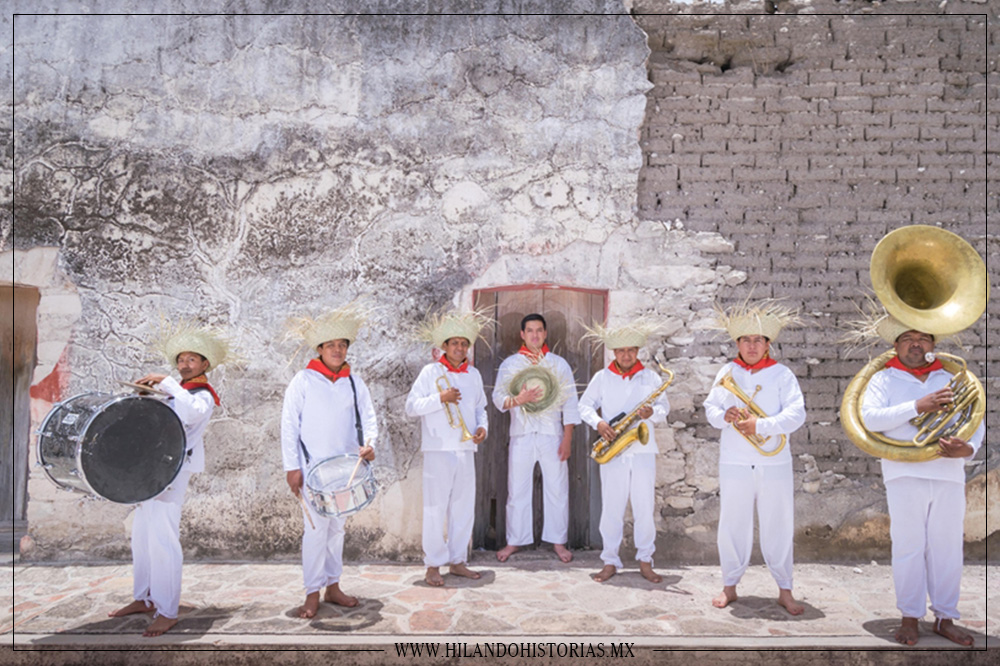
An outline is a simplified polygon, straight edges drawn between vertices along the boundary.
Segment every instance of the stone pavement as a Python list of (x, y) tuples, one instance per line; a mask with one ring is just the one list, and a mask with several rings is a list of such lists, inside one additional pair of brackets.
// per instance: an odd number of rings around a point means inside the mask
[[(350, 610), (323, 604), (316, 619), (300, 620), (295, 612), (302, 600), (300, 568), (296, 563), (186, 563), (180, 621), (170, 633), (158, 638), (141, 638), (148, 615), (109, 619), (106, 613), (131, 601), (131, 567), (127, 564), (7, 564), (13, 576), (0, 587), (6, 609), (1, 630), (14, 650), (56, 648), (195, 648), (298, 647), (331, 649), (337, 646), (375, 646), (395, 654), (397, 642), (463, 643), (471, 651), (475, 644), (549, 641), (590, 644), (628, 642), (646, 649), (840, 649), (863, 650), (897, 648), (890, 635), (897, 622), (889, 566), (871, 563), (854, 565), (796, 564), (796, 596), (807, 607), (803, 616), (793, 618), (773, 602), (777, 590), (764, 566), (752, 566), (740, 584), (741, 599), (726, 609), (714, 609), (709, 601), (721, 589), (718, 568), (711, 566), (658, 566), (664, 582), (651, 585), (632, 567), (602, 585), (588, 577), (601, 567), (596, 552), (579, 552), (571, 565), (562, 565), (548, 549), (519, 553), (500, 565), (491, 552), (476, 552), (470, 564), (484, 575), (478, 582), (447, 576), (445, 588), (431, 588), (423, 582), (424, 567), (416, 563), (347, 563), (341, 587), (362, 600), (358, 607)], [(1000, 618), (986, 609), (1000, 607), (999, 566), (978, 564), (965, 568), (960, 606), (963, 625), (974, 633), (978, 647), (1000, 645)], [(928, 631), (917, 647), (936, 651), (956, 647)]]

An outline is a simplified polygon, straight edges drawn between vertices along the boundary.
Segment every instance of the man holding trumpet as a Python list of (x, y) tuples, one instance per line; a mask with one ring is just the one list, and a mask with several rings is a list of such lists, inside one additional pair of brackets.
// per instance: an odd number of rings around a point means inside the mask
[(487, 401), (481, 376), (477, 369), (469, 364), (468, 354), (487, 318), (477, 313), (448, 312), (431, 318), (421, 326), (421, 337), (443, 352), (439, 360), (423, 366), (407, 397), (405, 411), (407, 416), (421, 419), (423, 463), (423, 517), (422, 542), (426, 570), (425, 580), (430, 586), (439, 587), (445, 584), (440, 568), (448, 564), (450, 574), (474, 579), (481, 575), (467, 567), (468, 549), (473, 529), (476, 488), (474, 453), (487, 436)]
[(737, 344), (738, 356), (721, 369), (704, 404), (709, 424), (721, 430), (719, 476), (720, 510), (717, 541), (723, 575), (723, 592), (713, 599), (713, 605), (722, 609), (737, 600), (736, 587), (749, 564), (753, 541), (754, 503), (757, 507), (761, 551), (769, 570), (779, 587), (778, 603), (794, 616), (805, 611), (792, 595), (793, 540), (794, 533), (793, 468), (787, 437), (805, 423), (804, 399), (797, 380), (792, 371), (770, 357), (770, 344), (784, 327), (797, 322), (796, 314), (771, 300), (753, 304), (748, 302), (719, 315), (719, 325)]

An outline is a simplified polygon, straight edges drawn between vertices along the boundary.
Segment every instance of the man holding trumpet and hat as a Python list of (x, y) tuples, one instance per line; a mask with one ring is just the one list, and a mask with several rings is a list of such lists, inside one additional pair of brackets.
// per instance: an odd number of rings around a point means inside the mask
[(357, 606), (358, 599), (341, 591), (339, 584), (342, 572), (345, 516), (324, 516), (302, 498), (303, 484), (311, 465), (330, 457), (342, 454), (355, 454), (368, 462), (375, 459), (373, 445), (378, 435), (377, 421), (369, 390), (361, 378), (352, 372), (346, 360), (347, 353), (366, 317), (358, 305), (350, 304), (314, 319), (299, 318), (291, 331), (319, 354), (292, 378), (285, 392), (281, 421), (282, 459), (288, 485), (302, 505), (304, 528), (302, 542), (303, 575), (307, 598), (299, 610), (299, 617), (306, 619), (314, 617), (318, 611), (321, 589), (326, 588), (323, 601), (347, 607)]
[(438, 361), (427, 364), (422, 368), (407, 397), (405, 408), (406, 416), (421, 419), (423, 462), (423, 514), (422, 543), (426, 570), (425, 581), (436, 588), (445, 585), (439, 568), (448, 564), (450, 574), (473, 579), (480, 579), (480, 574), (467, 567), (468, 549), (473, 530), (476, 487), (474, 453), (487, 436), (487, 401), (480, 372), (469, 364), (468, 353), (488, 319), (477, 312), (448, 312), (429, 318), (421, 328), (421, 337), (443, 352)]
[(793, 496), (793, 465), (786, 438), (804, 424), (806, 415), (803, 396), (797, 380), (789, 368), (770, 357), (770, 346), (783, 328), (799, 322), (796, 313), (771, 299), (752, 304), (748, 301), (725, 312), (719, 312), (718, 324), (736, 343), (739, 355), (721, 369), (704, 404), (709, 424), (721, 430), (719, 472), (720, 513), (717, 539), (723, 578), (723, 592), (713, 599), (713, 605), (722, 609), (738, 599), (736, 587), (749, 564), (753, 542), (754, 506), (756, 502), (761, 551), (770, 572), (779, 587), (778, 603), (792, 615), (799, 615), (805, 610), (792, 596), (794, 519)]

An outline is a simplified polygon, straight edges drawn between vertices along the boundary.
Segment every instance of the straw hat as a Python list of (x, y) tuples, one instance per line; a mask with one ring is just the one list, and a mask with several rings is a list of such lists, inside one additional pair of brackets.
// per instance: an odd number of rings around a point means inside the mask
[(609, 350), (631, 347), (643, 348), (647, 344), (650, 336), (658, 332), (660, 328), (659, 324), (648, 318), (640, 318), (626, 325), (614, 328), (606, 327), (599, 323), (595, 323), (591, 326), (583, 326), (587, 332), (580, 341), (590, 339), (601, 342)]
[(350, 344), (356, 340), (359, 329), (366, 323), (368, 315), (367, 310), (356, 301), (321, 315), (315, 318), (301, 317), (295, 319), (291, 322), (289, 335), (303, 339), (308, 347), (314, 349), (326, 342), (339, 339), (346, 339)]
[(211, 370), (223, 364), (230, 356), (230, 344), (225, 333), (217, 328), (205, 326), (199, 327), (189, 322), (182, 322), (163, 331), (159, 339), (155, 345), (171, 364), (176, 364), (177, 356), (183, 352), (193, 352), (199, 354), (208, 360)]
[(482, 311), (463, 312), (456, 310), (442, 312), (429, 316), (418, 329), (418, 337), (422, 340), (431, 344), (437, 348), (442, 348), (447, 340), (454, 337), (462, 337), (469, 341), (470, 346), (474, 345), (482, 328), (493, 321)]
[(748, 335), (762, 335), (772, 342), (776, 341), (783, 328), (799, 324), (798, 310), (782, 305), (774, 299), (765, 299), (752, 303), (748, 300), (727, 310), (716, 309), (716, 328), (727, 332), (733, 341)]

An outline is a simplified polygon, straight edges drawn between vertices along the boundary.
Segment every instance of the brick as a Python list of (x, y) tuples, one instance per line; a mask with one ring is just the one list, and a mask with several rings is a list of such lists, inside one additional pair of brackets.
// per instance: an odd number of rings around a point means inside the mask
[[(809, 73), (809, 85), (829, 83), (838, 84), (860, 84), (863, 80), (861, 72), (855, 71), (815, 71)], [(879, 72), (872, 72), (872, 74), (879, 74)]]
[(891, 125), (896, 126), (910, 124), (919, 125), (923, 127), (930, 127), (943, 126), (945, 123), (945, 114), (937, 113), (915, 112), (893, 112), (891, 115)]
[(843, 83), (836, 85), (836, 97), (872, 97), (870, 98), (885, 96), (890, 94), (890, 88), (888, 84), (863, 83), (859, 85)]
[(749, 168), (741, 166), (738, 166), (733, 169), (733, 177), (738, 180), (743, 181), (763, 182), (770, 181), (783, 181), (787, 180), (787, 170), (779, 168), (765, 168), (753, 167)]
[(915, 168), (901, 168), (897, 169), (897, 182), (932, 180), (931, 181), (951, 181), (951, 169), (940, 167), (917, 167)]
[(872, 57), (864, 57), (852, 58), (848, 60), (842, 60), (834, 59), (832, 62), (832, 70), (839, 70), (866, 71), (883, 71), (887, 68), (885, 58), (874, 56)]
[(926, 155), (938, 154), (946, 150), (946, 141), (939, 139), (925, 139), (915, 140), (902, 140), (894, 142), (892, 149), (894, 153), (901, 153), (905, 154), (912, 153), (917, 153), (921, 156)]
[(858, 97), (838, 96), (827, 101), (828, 109), (835, 112), (856, 111), (870, 113), (873, 109), (873, 100), (869, 97)]
[(803, 155), (790, 155), (786, 153), (755, 153), (754, 165), (763, 168), (783, 167), (787, 169), (805, 169), (809, 168), (809, 158)]
[(938, 70), (941, 64), (942, 58), (931, 55), (925, 56), (909, 56), (904, 59), (891, 61), (886, 62), (886, 70), (896, 69), (915, 70)]
[(983, 104), (983, 100), (974, 98), (970, 99), (946, 99), (932, 97), (927, 99), (927, 110), (934, 112), (945, 112), (960, 113), (977, 114), (980, 120), (982, 120)]
[(926, 110), (926, 101), (924, 97), (914, 96), (892, 96), (873, 99), (873, 112), (892, 111), (920, 111), (922, 112)]
[(764, 101), (764, 110), (768, 113), (809, 112), (817, 112), (817, 102), (797, 97), (788, 97), (770, 98)]
[(697, 125), (705, 123), (716, 123), (723, 124), (729, 122), (729, 111), (719, 110), (703, 112), (691, 111), (678, 111), (676, 114), (676, 122), (680, 125)]
[(891, 122), (891, 114), (887, 113), (857, 112), (853, 111), (843, 111), (838, 113), (838, 124), (842, 126), (849, 126), (853, 127), (866, 126), (889, 126)]
[(894, 168), (859, 168), (847, 167), (843, 169), (843, 177), (847, 183), (855, 183), (874, 182), (886, 184), (894, 184), (896, 181), (896, 173)]
[(733, 152), (775, 152), (780, 149), (781, 144), (774, 141), (751, 141), (733, 140), (728, 142), (728, 149)]
[(869, 140), (888, 139), (892, 140), (905, 139), (916, 139), (921, 137), (922, 127), (917, 125), (904, 125), (900, 126), (893, 126), (887, 127), (875, 126), (865, 127), (865, 139)]
[(972, 127), (968, 126), (942, 127), (937, 127), (929, 126), (921, 128), (920, 135), (921, 139), (940, 139), (949, 140), (949, 146), (951, 140), (962, 139), (973, 139), (974, 135), (974, 131)]

